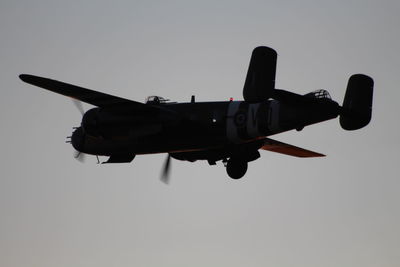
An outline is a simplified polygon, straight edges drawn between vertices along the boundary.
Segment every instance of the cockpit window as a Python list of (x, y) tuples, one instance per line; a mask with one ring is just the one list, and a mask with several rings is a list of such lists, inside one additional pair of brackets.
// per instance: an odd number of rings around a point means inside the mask
[(328, 91), (323, 89), (319, 89), (321, 90), (317, 90), (309, 93), (304, 96), (309, 97), (321, 99), (325, 98), (326, 99), (331, 99), (331, 97)]
[(170, 100), (168, 99), (166, 99), (162, 97), (158, 96), (148, 96), (145, 101), (146, 104), (158, 104), (165, 103)]

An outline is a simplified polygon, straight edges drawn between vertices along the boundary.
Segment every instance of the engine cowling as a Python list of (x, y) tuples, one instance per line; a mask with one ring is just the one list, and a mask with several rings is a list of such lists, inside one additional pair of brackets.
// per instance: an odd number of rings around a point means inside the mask
[(92, 136), (98, 137), (100, 134), (98, 127), (98, 121), (100, 109), (98, 108), (94, 108), (89, 110), (83, 115), (81, 126), (85, 134)]

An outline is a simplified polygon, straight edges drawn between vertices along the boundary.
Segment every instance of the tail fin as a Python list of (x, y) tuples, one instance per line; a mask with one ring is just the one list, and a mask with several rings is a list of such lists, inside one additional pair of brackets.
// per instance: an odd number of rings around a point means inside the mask
[(371, 119), (372, 111), (373, 89), (374, 82), (373, 79), (366, 75), (360, 74), (355, 74), (350, 77), (347, 88), (340, 117), (340, 124), (343, 129), (348, 130), (356, 130), (368, 125)]
[(244, 86), (243, 93), (244, 100), (250, 102), (261, 102), (266, 100), (271, 97), (272, 93), (275, 88), (276, 64), (277, 60), (277, 55), (276, 51), (271, 48), (267, 47), (260, 46), (255, 48), (252, 53), (247, 74)]

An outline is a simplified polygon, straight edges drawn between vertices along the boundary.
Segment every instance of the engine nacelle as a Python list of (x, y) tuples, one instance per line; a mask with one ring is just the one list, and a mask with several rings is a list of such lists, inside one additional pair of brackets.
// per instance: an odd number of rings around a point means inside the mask
[(82, 119), (81, 126), (85, 134), (96, 137), (98, 137), (100, 134), (98, 127), (98, 120), (99, 116), (100, 108), (94, 108), (89, 110), (84, 114)]

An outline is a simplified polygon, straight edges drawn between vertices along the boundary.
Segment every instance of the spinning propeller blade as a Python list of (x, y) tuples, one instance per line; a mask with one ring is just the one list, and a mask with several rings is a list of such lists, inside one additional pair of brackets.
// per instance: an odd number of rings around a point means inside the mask
[(166, 158), (162, 172), (161, 178), (160, 178), (162, 182), (166, 183), (164, 184), (169, 184), (169, 177), (170, 167), (170, 163), (171, 157), (169, 153), (167, 157), (168, 158)]
[(75, 151), (73, 156), (74, 156), (75, 159), (82, 163), (84, 163), (86, 159), (86, 157), (84, 153), (77, 151)]
[(73, 104), (75, 105), (81, 114), (83, 116), (85, 112), (83, 106), (82, 102), (78, 100), (74, 99), (72, 99)]
[[(81, 114), (83, 116), (85, 112), (82, 102), (76, 99), (72, 99), (72, 101), (75, 106)], [(74, 158), (78, 160), (79, 162), (84, 163), (86, 158), (84, 153), (75, 150), (74, 154)]]

